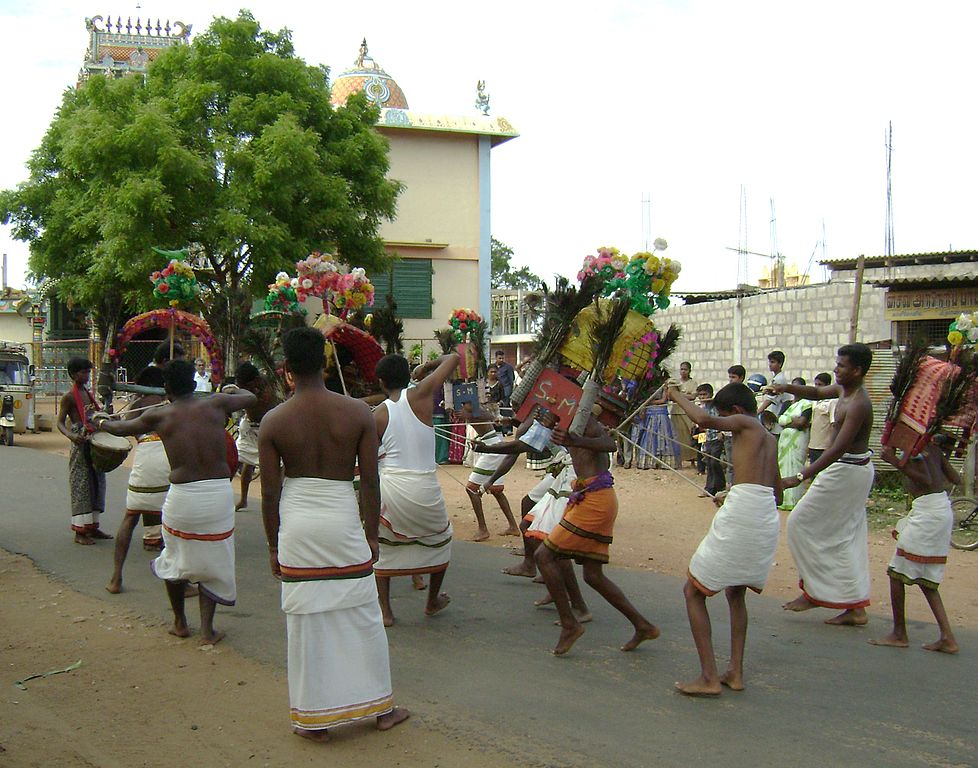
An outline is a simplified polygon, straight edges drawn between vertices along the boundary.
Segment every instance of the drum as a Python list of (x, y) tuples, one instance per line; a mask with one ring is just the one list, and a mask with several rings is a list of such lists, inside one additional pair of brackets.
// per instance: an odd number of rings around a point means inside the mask
[(95, 432), (90, 439), (92, 464), (97, 471), (104, 472), (109, 472), (119, 467), (125, 460), (131, 449), (130, 441), (124, 437), (117, 436), (104, 432)]

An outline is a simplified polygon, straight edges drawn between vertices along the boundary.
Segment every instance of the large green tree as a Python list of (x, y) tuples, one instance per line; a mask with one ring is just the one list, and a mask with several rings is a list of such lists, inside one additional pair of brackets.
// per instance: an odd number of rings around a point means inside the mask
[(492, 237), (491, 242), (491, 287), (498, 289), (511, 289), (536, 290), (540, 288), (542, 280), (526, 266), (515, 268), (511, 263), (514, 256), (513, 248)]
[(331, 105), (327, 69), (309, 65), (295, 55), (289, 31), (266, 32), (249, 13), (242, 11), (236, 19), (219, 18), (189, 45), (173, 46), (152, 63), (145, 78), (134, 76), (113, 80), (97, 77), (65, 93), (63, 102), (29, 164), (30, 178), (16, 189), (0, 193), (0, 216), (14, 227), (14, 237), (30, 242), (30, 270), (35, 278), (59, 278), (59, 295), (89, 309), (104, 335), (110, 339), (125, 309), (142, 309), (152, 303), (148, 273), (163, 266), (149, 247), (177, 248), (199, 242), (205, 267), (197, 273), (204, 289), (203, 312), (230, 353), (248, 317), (252, 299), (264, 295), (274, 275), (314, 250), (335, 251), (349, 264), (377, 270), (387, 263), (378, 225), (394, 215), (399, 185), (385, 178), (389, 167), (386, 140), (373, 130), (379, 112), (360, 94), (338, 109)]

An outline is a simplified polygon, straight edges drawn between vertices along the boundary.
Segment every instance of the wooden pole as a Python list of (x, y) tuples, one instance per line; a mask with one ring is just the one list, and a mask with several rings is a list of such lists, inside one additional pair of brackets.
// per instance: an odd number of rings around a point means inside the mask
[(851, 344), (856, 342), (856, 338), (858, 325), (859, 309), (861, 297), (865, 264), (865, 256), (861, 253), (857, 260), (855, 284), (855, 287), (851, 312), (848, 342)]
[(330, 342), (333, 350), (334, 361), (337, 367), (337, 372), (339, 376), (344, 395), (348, 396), (348, 392), (345, 384), (338, 354), (336, 342)]

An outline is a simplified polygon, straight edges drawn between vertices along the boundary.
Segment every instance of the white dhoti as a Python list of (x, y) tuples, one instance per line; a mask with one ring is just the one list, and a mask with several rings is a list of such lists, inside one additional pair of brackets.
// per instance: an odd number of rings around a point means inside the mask
[(570, 465), (570, 460), (569, 453), (562, 449), (558, 453), (550, 459), (546, 474), (541, 479), (527, 494), (527, 497), (535, 504), (541, 501), (567, 466)]
[[(475, 489), (483, 486), (507, 458), (505, 454), (485, 453), (480, 453), (473, 451), (474, 462), (472, 470), (468, 479), (468, 484)], [(479, 439), (485, 445), (489, 446), (504, 442), (503, 436), (497, 432), (491, 432)], [(502, 491), (504, 487), (505, 474), (491, 486), (489, 490)]]
[(779, 535), (780, 521), (773, 488), (756, 484), (734, 484), (714, 517), (709, 531), (699, 545), (691, 559), (688, 570), (689, 576), (698, 589), (708, 595), (713, 595), (727, 587), (746, 586), (758, 593), (762, 591), (774, 560)]
[(133, 454), (133, 462), (128, 481), (126, 508), (128, 514), (143, 514), (144, 531), (143, 536), (144, 545), (156, 545), (162, 543), (162, 531), (158, 517), (165, 501), (169, 485), (170, 466), (162, 442), (157, 435), (151, 434), (139, 438)]
[(894, 535), (899, 544), (888, 568), (888, 575), (902, 582), (937, 589), (943, 579), (946, 565), (953, 520), (953, 514), (947, 492), (939, 492), (914, 498), (909, 514), (897, 522)]
[(166, 549), (150, 564), (157, 577), (170, 581), (184, 580), (198, 583), (200, 590), (216, 602), (226, 605), (234, 605), (236, 597), (234, 537), (234, 502), (230, 480), (225, 478), (172, 484), (162, 510), (163, 538)]
[(564, 515), (576, 475), (571, 464), (565, 464), (544, 496), (531, 510), (532, 521), (526, 532), (527, 537), (543, 541), (560, 522)]
[(286, 478), (281, 498), (278, 555), (282, 576), (282, 609), (286, 613), (288, 641), (288, 675), (292, 725), (307, 730), (316, 730), (385, 714), (393, 709), (388, 644), (378, 601), (369, 548), (361, 524), (353, 482), (313, 478)]
[(380, 533), (380, 556), (373, 568), (379, 576), (397, 576), (440, 572), (447, 569), (451, 556), (452, 527), (435, 470), (421, 471), (381, 467), (380, 474), (381, 506)]
[(259, 465), (258, 450), (258, 426), (253, 424), (250, 420), (247, 415), (243, 415), (239, 424), (239, 430), (236, 442), (239, 462), (243, 464), (248, 464), (256, 467)]
[(819, 606), (842, 609), (865, 608), (870, 602), (870, 582), (868, 556), (866, 501), (873, 483), (874, 469), (869, 460), (871, 453), (857, 455), (849, 454), (820, 472), (787, 519), (787, 541), (800, 575), (800, 586), (808, 600)]

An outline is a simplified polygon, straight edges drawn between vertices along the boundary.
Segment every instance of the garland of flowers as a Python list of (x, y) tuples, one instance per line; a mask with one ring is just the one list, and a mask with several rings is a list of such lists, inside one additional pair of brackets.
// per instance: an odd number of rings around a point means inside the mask
[(978, 312), (972, 313), (963, 313), (950, 323), (947, 338), (948, 343), (955, 347), (959, 347), (963, 345), (973, 346), (978, 343)]
[(125, 323), (118, 333), (114, 347), (108, 350), (109, 356), (117, 362), (121, 359), (129, 342), (136, 336), (152, 329), (168, 329), (172, 327), (188, 332), (194, 337), (199, 339), (207, 352), (210, 362), (212, 382), (216, 385), (220, 383), (223, 377), (224, 369), (223, 359), (219, 344), (212, 334), (209, 325), (200, 317), (188, 312), (171, 308), (154, 310), (135, 316)]
[(269, 292), (264, 301), (265, 311), (276, 311), (285, 314), (306, 314), (306, 310), (300, 306), (295, 285), (298, 279), (290, 278), (286, 272), (279, 272), (276, 276), (276, 281), (268, 286)]
[(153, 296), (167, 300), (171, 307), (177, 307), (182, 302), (190, 302), (200, 295), (200, 287), (190, 264), (173, 258), (163, 270), (153, 272), (150, 277), (150, 282), (154, 284)]
[[(682, 266), (679, 261), (647, 252), (639, 252), (630, 257), (623, 256), (616, 248), (600, 247), (596, 256), (586, 255), (577, 279), (581, 281), (589, 277), (595, 277), (603, 283), (601, 295), (607, 297), (621, 291), (629, 297), (630, 308), (646, 316), (669, 306), (671, 287), (680, 274)], [(665, 250), (667, 242), (658, 238), (655, 242), (656, 250)]]
[(469, 335), (479, 336), (481, 332), (484, 336), (485, 326), (485, 322), (483, 318), (473, 310), (468, 308), (454, 309), (449, 319), (449, 324), (454, 333), (455, 339), (458, 343), (463, 343)]
[[(336, 309), (344, 320), (349, 314), (373, 303), (375, 290), (364, 269), (358, 267), (351, 270), (346, 265), (331, 260), (319, 252), (313, 252), (307, 258), (296, 263), (298, 277), (291, 279), (291, 287), (295, 289), (298, 301), (303, 302), (310, 296), (322, 299), (324, 307)], [(279, 278), (286, 273), (279, 273)]]

